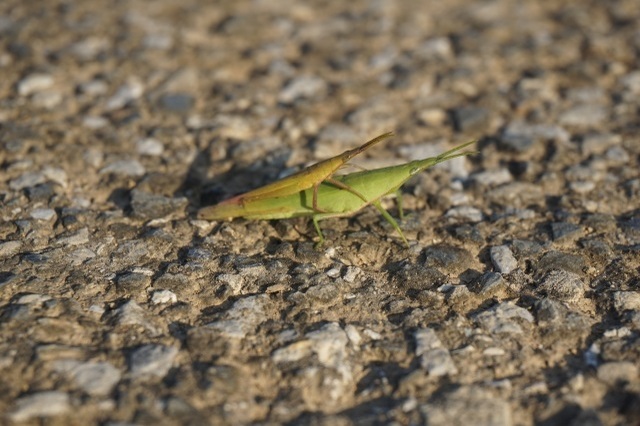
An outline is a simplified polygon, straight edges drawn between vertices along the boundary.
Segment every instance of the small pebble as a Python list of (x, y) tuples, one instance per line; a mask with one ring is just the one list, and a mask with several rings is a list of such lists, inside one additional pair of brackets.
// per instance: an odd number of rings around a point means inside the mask
[(470, 206), (457, 206), (450, 209), (446, 211), (445, 217), (465, 220), (471, 222), (481, 222), (484, 216), (481, 210), (477, 208)]
[(8, 241), (0, 243), (0, 258), (7, 258), (12, 256), (18, 253), (22, 246), (22, 242), (18, 241)]
[(41, 391), (18, 398), (15, 403), (14, 407), (8, 416), (15, 422), (22, 422), (39, 417), (49, 417), (63, 414), (67, 412), (71, 409), (70, 398), (66, 392), (56, 391)]
[(590, 181), (576, 181), (569, 184), (569, 188), (574, 192), (578, 194), (587, 194), (594, 190), (596, 186), (594, 182)]
[(40, 209), (35, 209), (30, 212), (30, 216), (34, 219), (39, 220), (48, 221), (56, 217), (56, 213), (55, 210), (47, 208), (38, 208)]
[(89, 129), (98, 129), (106, 127), (110, 124), (108, 119), (103, 117), (95, 116), (85, 116), (82, 121), (83, 126)]
[(451, 58), (454, 54), (454, 47), (449, 37), (436, 37), (428, 39), (418, 46), (414, 53), (419, 57), (426, 59), (446, 59)]
[(488, 186), (492, 186), (499, 185), (513, 181), (513, 177), (509, 170), (505, 168), (500, 168), (498, 169), (492, 169), (477, 173), (473, 174), (471, 177), (472, 180), (480, 184)]
[(459, 387), (453, 391), (445, 392), (435, 401), (420, 406), (421, 413), (429, 425), (466, 425), (489, 426), (512, 426), (514, 423), (512, 411), (510, 405), (507, 401), (494, 397), (491, 391), (480, 388), (471, 387), (467, 385)]
[(64, 372), (70, 376), (77, 386), (89, 395), (100, 396), (105, 396), (111, 393), (116, 384), (120, 381), (121, 375), (120, 371), (110, 363), (106, 362), (87, 362), (83, 363), (73, 360), (63, 360), (57, 362), (55, 367), (58, 372)]
[(505, 355), (506, 351), (504, 349), (497, 347), (490, 347), (485, 349), (484, 349), (482, 353), (487, 356), (501, 356)]
[(160, 330), (151, 322), (150, 317), (144, 309), (134, 301), (131, 300), (124, 303), (112, 312), (112, 317), (119, 326), (136, 325), (140, 326), (150, 331), (155, 334), (159, 333)]
[(589, 128), (597, 126), (603, 123), (608, 118), (608, 112), (604, 107), (590, 104), (583, 105), (578, 105), (571, 108), (560, 115), (558, 122), (565, 126), (570, 126), (582, 128)]
[(168, 216), (172, 214), (180, 214), (188, 204), (188, 200), (183, 197), (172, 198), (161, 195), (153, 194), (138, 189), (134, 189), (130, 192), (131, 198), (131, 206), (134, 217), (146, 219), (156, 219)]
[(243, 288), (245, 285), (245, 280), (241, 275), (237, 274), (232, 274), (224, 273), (216, 276), (216, 281), (222, 284), (227, 285), (233, 294), (243, 294)]
[(630, 161), (630, 157), (628, 152), (624, 148), (620, 146), (615, 146), (608, 149), (605, 154), (606, 159), (610, 162), (617, 165), (622, 165), (626, 164)]
[(492, 333), (499, 334), (520, 334), (524, 332), (518, 321), (519, 319), (529, 323), (533, 323), (534, 318), (527, 310), (516, 305), (511, 302), (503, 302), (474, 316), (483, 327)]
[(495, 246), (490, 249), (490, 256), (493, 264), (497, 271), (503, 274), (509, 274), (518, 267), (518, 263), (512, 252), (507, 245), (502, 245), (500, 246)]
[(620, 135), (607, 133), (594, 133), (584, 136), (584, 137), (581, 143), (581, 150), (584, 155), (599, 155), (603, 153), (612, 146), (620, 144), (622, 142), (622, 138)]
[(164, 152), (164, 148), (163, 144), (159, 141), (155, 139), (151, 138), (144, 138), (146, 139), (141, 139), (136, 142), (136, 149), (138, 153), (142, 155), (155, 156), (160, 156)]
[(46, 178), (42, 172), (26, 172), (17, 178), (13, 179), (9, 182), (9, 188), (13, 190), (18, 191), (28, 187), (33, 187), (44, 182), (45, 182)]
[(90, 96), (98, 96), (106, 94), (108, 91), (108, 84), (103, 80), (99, 79), (96, 79), (83, 83), (79, 86), (79, 91), (84, 94)]
[(640, 310), (640, 292), (634, 291), (617, 291), (613, 293), (613, 305), (617, 312), (621, 315), (625, 311), (636, 311)]
[(100, 170), (100, 174), (112, 174), (120, 176), (129, 177), (136, 177), (143, 176), (146, 172), (145, 168), (139, 161), (135, 160), (120, 160), (109, 164)]
[(33, 73), (24, 78), (19, 82), (17, 86), (18, 92), (20, 96), (28, 96), (35, 93), (41, 92), (53, 86), (54, 82), (53, 76), (48, 74), (38, 73)]
[(493, 292), (506, 287), (506, 283), (501, 273), (493, 272), (489, 272), (482, 277), (481, 283), (482, 287), (480, 292), (483, 294)]
[(302, 99), (314, 99), (322, 97), (327, 89), (327, 83), (319, 77), (313, 76), (301, 76), (295, 78), (289, 82), (287, 84), (278, 95), (278, 100), (283, 103), (290, 104)]
[(484, 132), (488, 127), (490, 123), (490, 113), (486, 108), (472, 107), (462, 107), (460, 108), (455, 108), (452, 112), (452, 116), (455, 129), (460, 132), (479, 133)]
[(598, 367), (597, 374), (598, 379), (612, 386), (618, 385), (631, 382), (638, 380), (638, 368), (634, 363), (626, 361), (619, 361), (617, 362), (607, 362), (602, 364)]
[(426, 248), (423, 252), (425, 257), (425, 266), (430, 267), (442, 268), (448, 272), (455, 271), (461, 272), (467, 269), (474, 262), (471, 253), (465, 249), (448, 245), (435, 245)]
[(78, 231), (71, 234), (66, 233), (56, 239), (55, 244), (61, 246), (75, 246), (85, 244), (89, 242), (89, 232), (88, 228), (83, 228)]
[(147, 376), (164, 377), (173, 365), (174, 360), (178, 353), (178, 348), (154, 344), (148, 344), (140, 347), (131, 353), (129, 360), (129, 368), (130, 372), (134, 378), (138, 378)]
[(260, 324), (265, 321), (265, 306), (268, 302), (268, 296), (264, 295), (254, 295), (245, 297), (237, 300), (230, 308), (223, 312), (223, 319), (206, 324), (208, 327), (220, 331), (224, 336), (236, 339), (244, 339), (249, 333), (253, 333)]
[(63, 95), (59, 92), (48, 91), (46, 92), (40, 92), (33, 95), (32, 100), (33, 105), (39, 108), (48, 109), (52, 109), (56, 107), (62, 103), (63, 99)]
[(159, 99), (159, 107), (167, 111), (177, 113), (185, 113), (192, 109), (195, 104), (195, 100), (193, 96), (185, 93), (169, 93), (162, 95)]
[(361, 272), (361, 269), (355, 266), (348, 266), (342, 278), (345, 282), (349, 283), (353, 283), (357, 277)]
[(563, 270), (552, 270), (547, 273), (540, 284), (539, 289), (546, 293), (550, 298), (559, 300), (565, 302), (574, 303), (579, 301), (584, 298), (585, 289), (585, 285), (579, 275)]
[(130, 79), (129, 81), (121, 86), (112, 97), (108, 99), (105, 105), (105, 109), (108, 111), (116, 110), (126, 106), (130, 102), (140, 98), (144, 92), (144, 87), (140, 81), (136, 79)]

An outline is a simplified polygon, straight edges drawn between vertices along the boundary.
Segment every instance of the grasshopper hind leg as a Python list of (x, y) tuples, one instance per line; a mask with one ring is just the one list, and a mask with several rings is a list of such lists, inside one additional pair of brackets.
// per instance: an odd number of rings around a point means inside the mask
[(402, 231), (396, 220), (384, 209), (379, 201), (378, 201), (373, 203), (373, 204), (378, 210), (381, 214), (393, 227), (398, 233), (402, 239), (408, 249), (409, 244)]

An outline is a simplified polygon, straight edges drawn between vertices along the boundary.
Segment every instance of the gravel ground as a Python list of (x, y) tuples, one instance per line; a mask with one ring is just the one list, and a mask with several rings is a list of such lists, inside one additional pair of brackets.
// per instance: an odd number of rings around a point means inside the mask
[[(601, 1), (305, 1), (30, 1), (4, 0), (0, 10), (0, 423), (63, 425), (240, 424), (625, 425), (640, 424), (640, 25), (640, 4), (637, 0)], [(321, 222), (328, 243), (316, 250), (310, 220), (208, 222), (196, 219), (195, 210), (271, 181), (304, 165), (339, 153), (391, 129), (397, 136), (359, 156), (357, 163), (369, 169), (433, 155), (475, 138), (479, 154), (431, 169), (405, 184), (403, 200), (407, 215), (401, 225), (412, 246), (408, 249), (373, 207), (349, 217)], [(397, 216), (393, 199), (385, 206)]]

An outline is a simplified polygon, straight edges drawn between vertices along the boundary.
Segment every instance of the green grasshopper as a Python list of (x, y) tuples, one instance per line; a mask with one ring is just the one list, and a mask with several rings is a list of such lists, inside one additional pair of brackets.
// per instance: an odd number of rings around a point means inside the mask
[(341, 154), (310, 166), (298, 172), (256, 189), (231, 198), (219, 204), (224, 205), (248, 206), (257, 201), (266, 200), (295, 194), (307, 189), (313, 188), (312, 208), (319, 213), (323, 211), (318, 205), (318, 190), (321, 183), (328, 182), (343, 189), (351, 192), (363, 201), (368, 201), (358, 191), (333, 178), (333, 174), (355, 156), (363, 152), (372, 146), (393, 135), (391, 131), (378, 136), (356, 148), (346, 151)]
[[(244, 203), (231, 204), (226, 202), (200, 209), (198, 213), (198, 218), (212, 220), (228, 220), (239, 217), (250, 219), (284, 219), (311, 215), (316, 232), (319, 237), (319, 245), (325, 241), (317, 221), (329, 218), (352, 215), (368, 205), (373, 205), (398, 233), (407, 247), (408, 242), (396, 221), (381, 205), (381, 198), (398, 192), (398, 203), (400, 219), (403, 215), (399, 190), (405, 182), (418, 173), (439, 163), (455, 158), (472, 154), (475, 152), (460, 151), (476, 142), (472, 141), (456, 147), (435, 157), (412, 161), (405, 164), (358, 172), (336, 177), (337, 185), (332, 182), (323, 182), (318, 185), (317, 190), (310, 188), (285, 196), (253, 199)], [(345, 190), (343, 186), (351, 187), (353, 191)], [(317, 207), (313, 205), (314, 196), (317, 201)]]

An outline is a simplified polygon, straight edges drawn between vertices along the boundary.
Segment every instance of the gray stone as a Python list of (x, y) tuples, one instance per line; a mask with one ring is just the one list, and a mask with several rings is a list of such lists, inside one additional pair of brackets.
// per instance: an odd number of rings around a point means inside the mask
[(131, 191), (131, 206), (134, 216), (145, 219), (155, 219), (182, 212), (189, 202), (185, 197), (171, 198), (160, 195), (150, 193), (136, 189)]
[(561, 127), (553, 125), (547, 125), (543, 124), (533, 125), (518, 121), (513, 121), (506, 126), (499, 140), (499, 147), (506, 150), (518, 152), (527, 152), (539, 140), (546, 140), (550, 139), (562, 142), (569, 141), (570, 137), (569, 133)]
[(420, 356), (420, 362), (421, 368), (425, 369), (431, 377), (439, 377), (449, 375), (454, 375), (458, 373), (458, 370), (448, 350), (444, 348), (435, 348)]
[(45, 182), (40, 184), (39, 184), (25, 188), (25, 193), (29, 200), (33, 202), (37, 202), (48, 203), (51, 197), (55, 195), (56, 191), (55, 186), (52, 182)]
[(493, 188), (486, 192), (485, 198), (490, 201), (495, 203), (517, 209), (535, 203), (539, 203), (541, 198), (543, 198), (543, 193), (540, 185), (516, 181)]
[(640, 95), (640, 70), (633, 70), (620, 78), (620, 82), (622, 83), (626, 90), (628, 90), (630, 94), (636, 95)]
[(89, 129), (100, 129), (106, 127), (110, 124), (109, 120), (104, 117), (96, 116), (85, 116), (82, 122), (83, 126)]
[(511, 302), (503, 302), (491, 308), (476, 314), (475, 318), (484, 328), (492, 333), (499, 334), (519, 334), (523, 333), (522, 328), (517, 320), (524, 320), (525, 322), (532, 323), (534, 319), (532, 315), (525, 309), (515, 305)]
[(420, 359), (420, 366), (427, 371), (430, 376), (438, 377), (448, 375), (457, 374), (458, 371), (454, 363), (448, 350), (442, 344), (434, 330), (430, 329), (420, 329), (415, 332), (414, 336), (416, 341), (416, 354)]
[(0, 258), (6, 258), (11, 257), (19, 252), (22, 247), (22, 241), (7, 241), (0, 243)]
[(78, 231), (73, 233), (66, 233), (57, 238), (55, 242), (56, 245), (68, 247), (81, 245), (89, 242), (89, 232), (88, 228), (83, 228)]
[(118, 88), (118, 89), (114, 95), (108, 99), (105, 105), (105, 110), (110, 111), (120, 109), (127, 105), (129, 103), (141, 97), (144, 92), (144, 87), (139, 80), (132, 78), (127, 82)]
[(320, 363), (327, 367), (335, 368), (343, 374), (351, 377), (351, 369), (345, 364), (346, 360), (346, 352), (349, 341), (347, 335), (340, 325), (332, 322), (325, 325), (318, 330), (307, 333), (305, 337), (311, 341), (313, 350), (316, 354)]
[(159, 101), (159, 107), (167, 111), (177, 113), (185, 113), (192, 109), (195, 104), (195, 100), (193, 96), (189, 94), (183, 93), (167, 93), (160, 96)]
[(480, 294), (486, 294), (501, 290), (501, 289), (506, 288), (506, 282), (501, 274), (496, 272), (489, 272), (482, 277), (481, 282), (481, 287)]
[(577, 181), (575, 182), (570, 182), (569, 187), (573, 192), (580, 194), (586, 194), (592, 191), (596, 188), (596, 184), (594, 182), (590, 181)]
[(0, 271), (0, 289), (6, 285), (7, 285), (14, 281), (18, 278), (18, 275), (14, 274), (13, 272), (5, 271)]
[(582, 227), (578, 225), (567, 222), (555, 222), (551, 224), (552, 238), (556, 241), (563, 240), (580, 237), (582, 234)]
[(628, 310), (632, 311), (636, 311), (640, 310), (640, 292), (636, 291), (617, 291), (613, 293), (613, 303), (614, 307), (619, 314), (621, 314)]
[(31, 171), (23, 174), (17, 178), (13, 179), (9, 182), (9, 188), (13, 190), (18, 191), (29, 187), (33, 187), (46, 181), (46, 178), (42, 172), (35, 172)]
[(224, 273), (216, 276), (216, 281), (224, 285), (228, 286), (232, 294), (244, 294), (243, 289), (245, 285), (244, 279), (241, 275), (237, 274), (232, 274)]
[(108, 37), (90, 36), (90, 37), (81, 39), (81, 40), (71, 45), (68, 50), (73, 56), (82, 61), (89, 61), (98, 59), (99, 55), (104, 54), (110, 47), (111, 41)]
[(9, 416), (14, 422), (23, 422), (34, 418), (45, 417), (50, 417), (67, 413), (71, 408), (70, 397), (66, 392), (56, 391), (41, 391), (18, 398), (15, 402), (14, 407)]
[(609, 148), (614, 145), (619, 145), (622, 141), (621, 135), (606, 133), (593, 133), (588, 135), (585, 135), (581, 143), (581, 150), (584, 155), (592, 155), (594, 154), (599, 155), (605, 152)]
[(465, 249), (447, 245), (436, 245), (425, 248), (424, 252), (425, 260), (425, 266), (430, 267), (442, 268), (448, 271), (452, 269), (456, 271), (461, 272), (470, 267), (472, 263), (472, 257), (470, 252)]
[(312, 303), (323, 304), (330, 304), (334, 303), (340, 299), (340, 286), (334, 283), (328, 282), (320, 282), (319, 284), (309, 287), (305, 294), (306, 298)]
[(129, 368), (131, 375), (135, 378), (153, 376), (161, 378), (165, 376), (173, 365), (174, 360), (178, 353), (178, 348), (154, 344), (150, 344), (139, 347), (129, 355)]
[(432, 426), (465, 426), (469, 425), (480, 426), (510, 426), (514, 423), (510, 406), (506, 401), (493, 397), (488, 391), (476, 388), (462, 387), (454, 391), (439, 397), (427, 404), (421, 405), (420, 410), (427, 425)]
[(552, 300), (548, 298), (544, 298), (544, 299), (537, 301), (534, 308), (536, 312), (537, 319), (540, 324), (547, 324), (560, 325), (565, 322), (568, 312), (567, 308), (560, 302), (556, 300)]
[(605, 158), (611, 163), (618, 165), (623, 165), (629, 163), (631, 158), (628, 152), (621, 146), (613, 146), (607, 150), (605, 154)]
[(481, 133), (487, 129), (490, 123), (490, 113), (487, 109), (478, 107), (462, 107), (460, 108), (455, 108), (452, 112), (452, 117), (456, 130), (462, 132), (466, 132)]
[(254, 332), (258, 326), (265, 320), (265, 305), (268, 300), (268, 296), (264, 295), (253, 295), (237, 300), (223, 315), (223, 319), (209, 323), (207, 327), (218, 330), (225, 336), (238, 339), (243, 339), (250, 333)]
[(81, 264), (88, 260), (96, 257), (96, 253), (88, 248), (84, 247), (80, 247), (67, 255), (72, 265), (76, 266)]
[(322, 97), (325, 93), (327, 89), (327, 83), (322, 78), (315, 76), (299, 76), (288, 82), (279, 94), (278, 99), (281, 103), (290, 104), (302, 99), (316, 99)]
[(117, 277), (117, 284), (119, 289), (131, 293), (138, 294), (143, 293), (145, 289), (149, 286), (151, 282), (151, 278), (145, 274), (132, 272), (127, 272)]
[(98, 96), (105, 95), (108, 91), (108, 84), (103, 80), (99, 79), (95, 79), (79, 84), (78, 88), (81, 93), (91, 96)]
[(467, 242), (477, 245), (484, 243), (485, 239), (480, 231), (477, 226), (474, 226), (470, 224), (462, 224), (462, 225), (455, 227), (453, 231), (453, 235), (460, 241)]
[(492, 169), (472, 174), (471, 179), (479, 184), (489, 186), (504, 184), (512, 181), (513, 177), (507, 168), (500, 168), (496, 169)]
[(152, 138), (146, 138), (136, 141), (136, 149), (138, 153), (142, 155), (155, 156), (160, 156), (164, 151), (164, 146), (161, 142), (156, 139)]
[(584, 299), (585, 285), (579, 275), (563, 270), (550, 270), (545, 276), (539, 286), (539, 289), (547, 294), (550, 298), (559, 300), (565, 302), (574, 303)]
[(508, 246), (502, 245), (498, 246), (491, 247), (490, 252), (490, 256), (493, 264), (497, 271), (503, 274), (509, 274), (518, 267), (518, 263), (516, 259), (511, 251)]
[(615, 362), (607, 362), (602, 364), (598, 367), (597, 374), (598, 379), (612, 386), (637, 381), (638, 379), (638, 366), (632, 362), (626, 361), (617, 361)]
[(49, 74), (39, 73), (34, 73), (25, 77), (18, 82), (17, 88), (19, 96), (28, 96), (35, 93), (41, 92), (50, 88), (54, 85), (54, 81), (53, 77)]
[(450, 209), (445, 213), (445, 217), (465, 220), (471, 222), (480, 222), (483, 220), (484, 216), (481, 210), (475, 207), (469, 206), (457, 206)]
[(432, 59), (446, 59), (451, 58), (454, 54), (454, 48), (451, 41), (448, 37), (434, 37), (426, 40), (421, 44), (417, 48), (414, 52), (418, 57), (423, 58), (427, 60)]
[(100, 396), (109, 395), (117, 383), (120, 381), (121, 375), (120, 371), (111, 364), (107, 362), (81, 362), (73, 360), (62, 360), (55, 363), (55, 369), (59, 372), (68, 374), (76, 384), (80, 388), (89, 395)]
[(536, 276), (541, 277), (551, 270), (563, 270), (580, 275), (584, 274), (583, 270), (587, 267), (583, 256), (556, 251), (548, 251), (536, 264)]
[(142, 176), (146, 173), (146, 169), (139, 161), (132, 159), (128, 160), (119, 160), (111, 163), (106, 166), (100, 170), (100, 174), (111, 174), (119, 176), (128, 177), (138, 177)]
[(116, 323), (121, 326), (135, 325), (140, 326), (150, 331), (154, 334), (158, 334), (160, 330), (150, 319), (150, 317), (148, 313), (134, 301), (131, 300), (124, 303), (112, 312), (111, 316)]
[(55, 210), (48, 208), (37, 208), (39, 209), (35, 209), (30, 212), (30, 216), (34, 219), (39, 220), (48, 221), (56, 217), (56, 213)]
[(603, 123), (608, 118), (608, 112), (606, 108), (598, 105), (587, 104), (583, 105), (578, 105), (571, 108), (560, 115), (559, 119), (559, 123), (565, 126), (570, 126), (582, 128), (589, 128), (597, 126)]
[(153, 292), (151, 297), (151, 301), (154, 305), (165, 304), (172, 304), (177, 302), (177, 298), (176, 294), (169, 290), (158, 290)]

